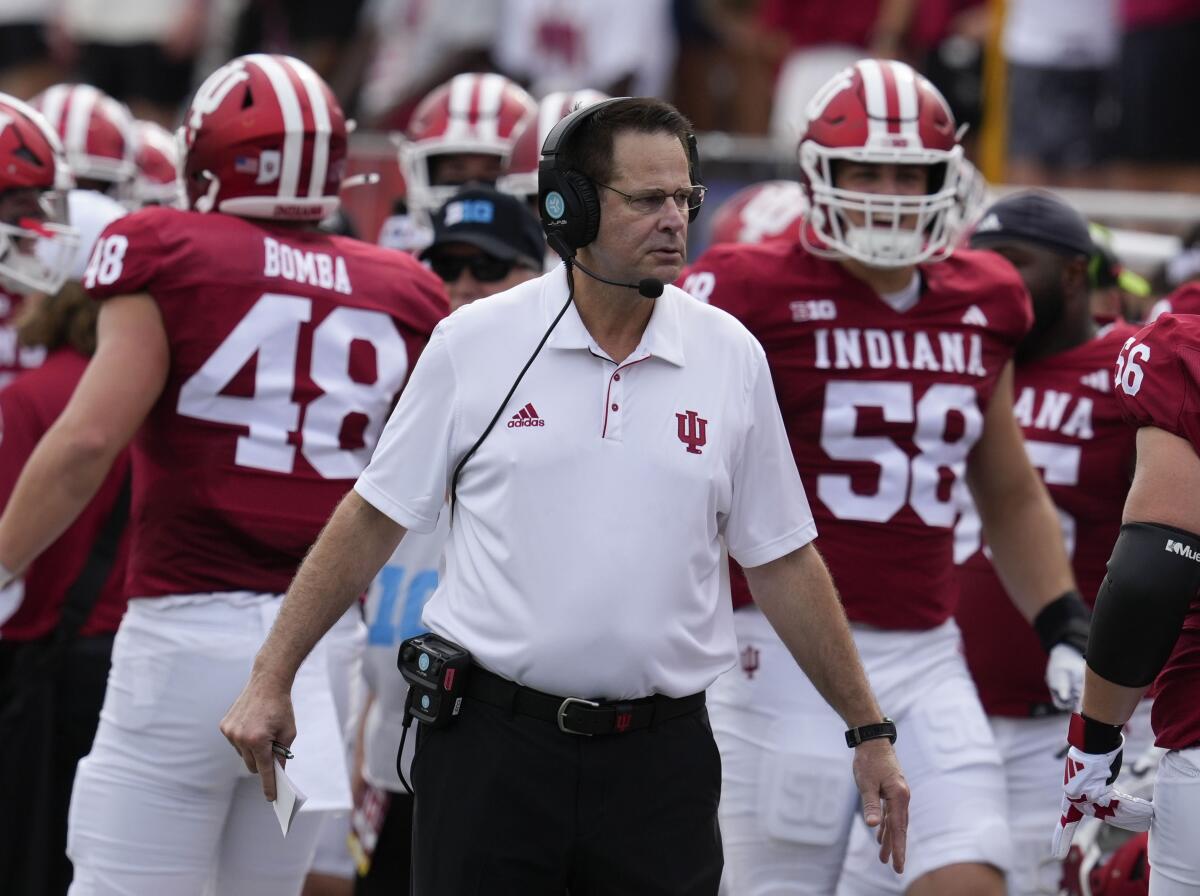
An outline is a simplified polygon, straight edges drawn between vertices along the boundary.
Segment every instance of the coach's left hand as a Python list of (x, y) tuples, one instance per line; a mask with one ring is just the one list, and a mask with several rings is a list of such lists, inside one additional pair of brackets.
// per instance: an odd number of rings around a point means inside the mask
[(220, 730), (239, 754), (249, 770), (261, 776), (263, 792), (268, 802), (276, 799), (273, 742), (289, 748), (297, 735), (290, 693), (290, 683), (284, 684), (265, 675), (255, 673), (220, 723)]

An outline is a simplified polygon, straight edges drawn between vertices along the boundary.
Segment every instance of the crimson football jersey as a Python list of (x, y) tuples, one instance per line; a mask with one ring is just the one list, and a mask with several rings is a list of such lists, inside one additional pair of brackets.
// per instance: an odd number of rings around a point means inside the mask
[(83, 286), (98, 300), (130, 293), (150, 293), (160, 310), (170, 349), (169, 379), (134, 442), (133, 542), (127, 591), (130, 597), (222, 591), (283, 592), (324, 522), (366, 464), (396, 397), (437, 321), (449, 311), (442, 283), (410, 256), (347, 238), (275, 223), (161, 207), (145, 209), (111, 223), (97, 241)]
[[(837, 262), (812, 256), (798, 243), (774, 241), (758, 245), (724, 245), (711, 248), (683, 277), (683, 289), (733, 314), (760, 340), (767, 354), (785, 424), (820, 535), (820, 546), (851, 620), (889, 629), (930, 629), (949, 618), (958, 599), (953, 564), (953, 527), (958, 516), (956, 495), (998, 377), (1032, 323), (1032, 312), (1025, 286), (1008, 262), (994, 254), (962, 250), (944, 261), (919, 266), (920, 292), (908, 310), (897, 310)], [(731, 583), (736, 607), (750, 600), (744, 577), (735, 569)]]
[(1200, 313), (1200, 282), (1190, 281), (1178, 286), (1174, 291), (1164, 298), (1159, 300), (1152, 308), (1149, 315), (1149, 321), (1154, 321), (1161, 315), (1165, 313), (1182, 314), (1195, 314)]
[[(1126, 341), (1117, 361), (1115, 394), (1125, 418), (1136, 427), (1155, 426), (1186, 440), (1200, 453), (1200, 316), (1165, 314)], [(1157, 679), (1151, 720), (1158, 745), (1168, 749), (1183, 749), (1200, 744), (1200, 595), (1192, 601), (1173, 653)]]
[(46, 355), (44, 347), (24, 347), (19, 344), (16, 323), (24, 297), (0, 288), (0, 389), (4, 388), (20, 372), (38, 367), (43, 361)]
[[(22, 601), (0, 626), (0, 640), (29, 641), (50, 634), (58, 623), (65, 593), (78, 577), (96, 539), (118, 497), (129, 469), (128, 451), (122, 451), (98, 491), (74, 522), (34, 561), (23, 576), (24, 592)], [(50, 353), (42, 367), (19, 374), (0, 394), (0, 500), (6, 505), (27, 459), (50, 426), (57, 420), (72, 394), (88, 363), (87, 358), (68, 347)], [(80, 633), (86, 636), (116, 631), (126, 605), (123, 588), (129, 544), (128, 526), (119, 544), (117, 556), (102, 591)]]
[[(1133, 468), (1135, 431), (1124, 422), (1114, 394), (1111, 369), (1124, 342), (1137, 328), (1121, 322), (1102, 330), (1096, 337), (1072, 349), (1016, 367), (1014, 378), (1014, 411), (1023, 433), (1030, 462), (1040, 473), (1060, 516), (1064, 540), (1079, 590), (1089, 604), (1093, 603), (1120, 527), (1123, 508)], [(972, 506), (965, 511), (958, 530), (971, 540), (969, 555), (958, 571), (961, 594), (956, 617), (963, 634), (966, 658), (985, 709), (990, 715), (1025, 717), (1052, 705), (1044, 679), (1047, 657), (1033, 630), (1009, 598), (979, 540), (979, 519)]]

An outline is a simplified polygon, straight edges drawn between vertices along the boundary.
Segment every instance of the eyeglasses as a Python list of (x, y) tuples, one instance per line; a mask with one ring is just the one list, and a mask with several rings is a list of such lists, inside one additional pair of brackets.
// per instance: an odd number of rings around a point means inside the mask
[(628, 194), (607, 184), (598, 183), (598, 185), (621, 196), (629, 207), (639, 214), (650, 215), (660, 210), (669, 195), (680, 212), (695, 210), (701, 205), (708, 189), (702, 185), (694, 185), (680, 189), (671, 194), (656, 190), (635, 194)]
[(451, 255), (431, 255), (428, 260), (433, 271), (440, 279), (447, 283), (457, 282), (465, 269), (469, 269), (473, 278), (480, 282), (494, 282), (502, 280), (507, 277), (515, 266), (517, 262), (499, 259), (483, 253), (465, 256)]

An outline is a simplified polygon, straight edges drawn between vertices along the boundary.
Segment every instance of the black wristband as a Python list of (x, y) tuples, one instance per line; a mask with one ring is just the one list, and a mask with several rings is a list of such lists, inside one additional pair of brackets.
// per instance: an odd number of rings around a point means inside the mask
[(1071, 718), (1068, 731), (1068, 742), (1078, 749), (1091, 754), (1103, 754), (1112, 752), (1122, 746), (1122, 726), (1104, 723), (1079, 713), (1074, 713)]
[(1090, 612), (1077, 591), (1071, 589), (1041, 609), (1033, 621), (1032, 625), (1044, 650), (1048, 653), (1058, 644), (1064, 643), (1085, 655), (1090, 625)]
[(895, 723), (890, 719), (885, 717), (880, 723), (849, 728), (845, 733), (846, 742), (848, 747), (853, 748), (868, 740), (886, 738), (893, 744), (897, 741), (897, 729)]

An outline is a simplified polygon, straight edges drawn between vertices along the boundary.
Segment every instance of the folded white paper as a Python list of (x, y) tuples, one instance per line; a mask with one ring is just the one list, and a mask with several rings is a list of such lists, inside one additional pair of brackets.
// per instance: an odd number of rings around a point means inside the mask
[(301, 809), (307, 799), (303, 792), (293, 784), (279, 762), (278, 758), (273, 758), (277, 796), (272, 804), (282, 832), (286, 836), (296, 815)]

